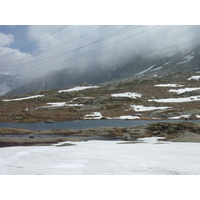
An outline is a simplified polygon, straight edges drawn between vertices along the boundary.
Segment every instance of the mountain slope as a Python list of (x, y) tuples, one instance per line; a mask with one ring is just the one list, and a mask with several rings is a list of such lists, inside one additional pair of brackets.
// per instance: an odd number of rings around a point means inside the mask
[(19, 78), (18, 80), (16, 76), (12, 75), (10, 75), (0, 74), (0, 95), (3, 95), (9, 91), (19, 87), (22, 85), (23, 85), (23, 81), (20, 81)]
[(162, 58), (158, 57), (153, 57), (139, 56), (128, 62), (124, 64), (118, 64), (118, 67), (109, 68), (103, 68), (99, 69), (97, 68), (89, 69), (84, 71), (73, 69), (64, 69), (56, 71), (53, 71), (46, 75), (30, 82), (30, 83), (24, 85), (7, 93), (7, 95), (13, 95), (20, 94), (37, 91), (48, 90), (50, 89), (68, 87), (77, 84), (84, 81), (90, 84), (98, 84), (109, 81), (122, 79), (134, 77), (138, 77), (142, 79), (149, 77), (161, 77), (167, 74), (169, 75), (181, 72), (182, 73), (186, 73), (192, 71), (196, 71), (200, 70), (200, 47), (194, 49), (180, 52), (172, 56), (167, 56)]

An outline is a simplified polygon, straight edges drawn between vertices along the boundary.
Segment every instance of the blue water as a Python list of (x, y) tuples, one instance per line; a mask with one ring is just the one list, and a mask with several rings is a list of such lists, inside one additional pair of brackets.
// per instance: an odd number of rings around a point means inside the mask
[[(20, 123), (4, 122), (0, 122), (0, 127), (3, 128), (22, 128), (32, 130), (41, 130), (60, 129), (70, 129), (79, 130), (87, 128), (102, 127), (112, 127), (110, 126), (126, 127), (139, 126), (149, 124), (160, 122), (177, 122), (186, 121), (184, 120), (84, 120), (82, 121), (70, 121), (51, 123), (40, 122), (38, 123)], [(200, 123), (200, 120), (191, 120), (188, 122), (193, 122)]]

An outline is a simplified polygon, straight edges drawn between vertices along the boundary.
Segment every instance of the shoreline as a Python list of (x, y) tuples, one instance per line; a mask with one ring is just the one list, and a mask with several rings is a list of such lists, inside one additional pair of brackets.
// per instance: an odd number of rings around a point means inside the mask
[(138, 138), (151, 137), (160, 137), (164, 138), (163, 141), (182, 142), (200, 142), (200, 124), (192, 122), (159, 122), (145, 125), (128, 127), (119, 127), (115, 126), (111, 127), (102, 127), (88, 128), (80, 130), (66, 129), (42, 130), (44, 131), (31, 130), (20, 128), (0, 128), (0, 147), (23, 146), (44, 146), (53, 144), (61, 142), (83, 141), (94, 140), (114, 140), (132, 142), (137, 141)]

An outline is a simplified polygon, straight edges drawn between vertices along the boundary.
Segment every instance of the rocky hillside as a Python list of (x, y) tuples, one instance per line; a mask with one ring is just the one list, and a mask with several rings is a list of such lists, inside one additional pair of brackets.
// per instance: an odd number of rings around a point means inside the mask
[(97, 85), (92, 85), (84, 83), (70, 87), (51, 90), (28, 93), (24, 95), (8, 96), (2, 96), (0, 102), (0, 121), (3, 122), (9, 121), (16, 122), (37, 122), (44, 121), (48, 122), (74, 120), (95, 119), (152, 119), (200, 119), (200, 73), (191, 71), (186, 73), (177, 73), (160, 77), (156, 76), (149, 78), (148, 74), (143, 73), (142, 79), (140, 75), (129, 78), (108, 82)]
[(130, 61), (125, 62), (112, 67), (113, 68), (106, 68), (106, 67), (99, 69), (98, 67), (92, 66), (90, 69), (82, 71), (71, 68), (72, 69), (64, 69), (52, 72), (31, 82), (11, 91), (6, 94), (10, 95), (25, 94), (25, 93), (38, 91), (47, 90), (58, 88), (68, 87), (79, 83), (84, 81), (93, 84), (99, 84), (108, 81), (124, 79), (134, 77), (140, 77), (140, 79), (146, 78), (161, 77), (167, 74), (168, 75), (178, 73), (185, 73), (193, 71), (194, 72), (200, 70), (200, 47), (196, 47), (196, 48), (189, 50), (182, 51), (171, 56), (160, 57), (147, 57), (147, 55), (142, 55), (134, 58)]

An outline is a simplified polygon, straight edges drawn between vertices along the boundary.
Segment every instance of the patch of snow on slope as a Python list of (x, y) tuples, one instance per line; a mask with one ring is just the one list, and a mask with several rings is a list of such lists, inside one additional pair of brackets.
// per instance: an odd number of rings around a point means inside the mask
[(134, 116), (128, 115), (126, 116), (122, 116), (114, 118), (115, 119), (126, 119), (124, 120), (128, 119), (132, 120), (133, 119), (140, 119), (140, 117), (138, 116)]
[(61, 105), (61, 107), (65, 105), (67, 103), (65, 102), (57, 102), (53, 103), (46, 103), (52, 106), (50, 107), (60, 107)]
[(193, 51), (190, 55), (183, 57), (187, 59), (187, 60), (182, 62), (178, 62), (177, 64), (181, 64), (186, 63), (192, 60), (195, 56), (193, 56), (194, 52)]
[(196, 80), (200, 79), (200, 76), (190, 76), (192, 77), (188, 78), (188, 80), (192, 80), (192, 79)]
[(61, 90), (57, 91), (60, 93), (63, 92), (67, 92), (78, 91), (88, 89), (95, 88), (99, 88), (99, 86), (77, 86), (79, 87), (70, 88), (72, 89)]
[(172, 84), (158, 84), (153, 86), (160, 87), (183, 87), (185, 85)]
[(94, 113), (85, 115), (85, 118), (83, 119), (101, 119), (103, 117), (100, 112), (92, 112)]
[(128, 92), (126, 93), (112, 94), (110, 95), (113, 97), (124, 97), (135, 98), (139, 97), (139, 99), (142, 95), (139, 93), (130, 93)]
[(155, 99), (149, 100), (147, 100), (152, 102), (153, 101), (157, 102), (170, 103), (168, 102), (175, 103), (187, 102), (196, 101), (200, 101), (200, 95), (198, 96), (193, 96), (182, 98), (174, 98), (160, 99)]
[(200, 164), (199, 160), (200, 156), (200, 143), (164, 142), (157, 140), (160, 138), (152, 137), (150, 138), (142, 138), (137, 140), (141, 143), (132, 143), (116, 141), (102, 141), (94, 140), (86, 142), (69, 142), (76, 145), (74, 146), (68, 146), (58, 147), (54, 146), (22, 147), (18, 147), (0, 148), (0, 175), (35, 175), (39, 174), (48, 175), (178, 175), (200, 175)]
[(52, 106), (43, 106), (46, 107), (57, 107), (70, 106), (83, 106), (83, 104), (68, 104), (65, 102), (57, 102), (53, 103), (46, 103)]
[(200, 90), (200, 86), (199, 88), (197, 87), (195, 88), (186, 88), (174, 90), (175, 89), (170, 89), (169, 92), (174, 92), (178, 94), (180, 94), (186, 92), (198, 90)]
[(167, 118), (169, 119), (179, 119), (184, 118), (188, 118), (192, 115), (188, 114), (190, 115), (183, 115), (171, 117)]
[(35, 98), (42, 97), (45, 95), (34, 95), (36, 96), (31, 96), (22, 98), (10, 99), (5, 99), (2, 101), (17, 101), (30, 99)]
[(143, 71), (136, 74), (134, 75), (140, 75), (144, 73), (145, 73), (153, 68), (156, 64), (154, 64), (154, 65), (145, 70), (143, 70)]
[(155, 71), (163, 68), (163, 66), (156, 68), (151, 70), (151, 71)]
[(149, 111), (154, 110), (158, 110), (171, 108), (173, 107), (156, 107), (152, 106), (146, 107), (142, 105), (131, 105), (131, 109), (132, 108), (137, 112)]

